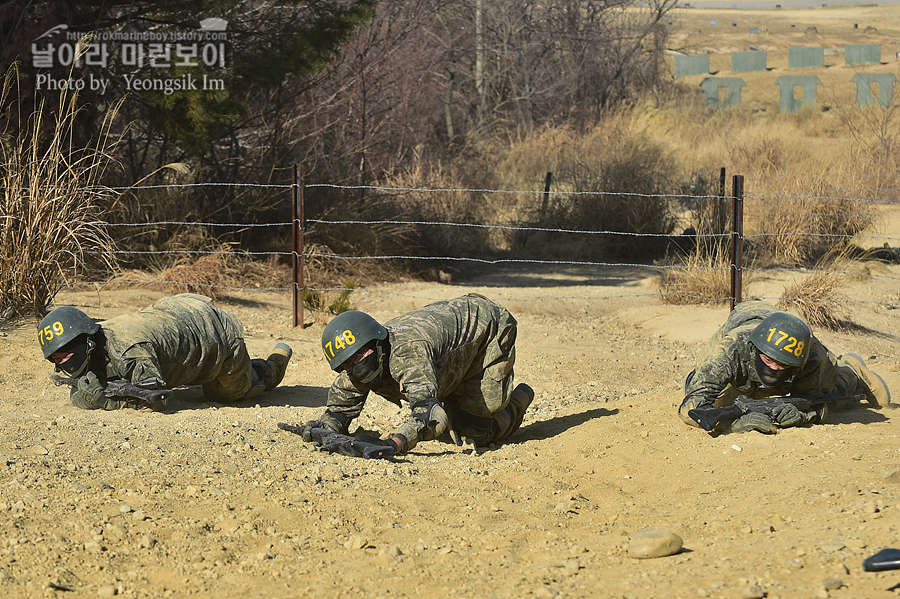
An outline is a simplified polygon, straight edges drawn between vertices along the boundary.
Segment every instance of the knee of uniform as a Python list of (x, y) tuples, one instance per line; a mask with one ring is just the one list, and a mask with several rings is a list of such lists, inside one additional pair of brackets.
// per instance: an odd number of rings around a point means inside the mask
[(205, 397), (210, 400), (222, 403), (234, 403), (243, 400), (251, 387), (248, 383), (233, 387), (225, 387), (216, 381), (202, 385), (203, 392)]
[(688, 415), (689, 410), (693, 409), (701, 403), (702, 398), (692, 397), (685, 397), (678, 410), (678, 416), (687, 424), (694, 427), (700, 426)]

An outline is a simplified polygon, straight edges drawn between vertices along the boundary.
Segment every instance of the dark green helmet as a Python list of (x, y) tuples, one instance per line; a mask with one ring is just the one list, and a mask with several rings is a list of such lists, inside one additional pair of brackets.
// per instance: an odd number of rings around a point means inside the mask
[(52, 353), (66, 351), (74, 354), (64, 363), (58, 363), (58, 367), (72, 376), (81, 376), (87, 368), (91, 352), (96, 344), (89, 338), (98, 332), (101, 327), (85, 313), (78, 309), (71, 306), (65, 306), (55, 309), (45, 316), (39, 324), (37, 336), (44, 358), (53, 362)]
[(338, 372), (342, 364), (370, 341), (387, 339), (388, 333), (384, 326), (364, 312), (353, 310), (341, 313), (329, 322), (323, 331), (322, 338), (322, 349), (331, 369)]
[(762, 353), (783, 364), (795, 367), (802, 367), (806, 362), (810, 352), (811, 332), (807, 324), (797, 317), (784, 312), (775, 312), (766, 317), (752, 332), (750, 338), (751, 343)]

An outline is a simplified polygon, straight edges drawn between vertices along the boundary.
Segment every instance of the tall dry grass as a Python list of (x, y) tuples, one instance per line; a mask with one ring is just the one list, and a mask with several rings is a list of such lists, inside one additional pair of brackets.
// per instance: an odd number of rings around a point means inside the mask
[[(4, 189), (0, 204), (0, 315), (43, 315), (63, 284), (82, 274), (95, 270), (107, 273), (115, 269), (112, 241), (106, 231), (98, 200), (115, 192), (99, 185), (104, 172), (110, 163), (109, 127), (115, 114), (115, 106), (106, 114), (97, 137), (87, 147), (77, 147), (73, 140), (75, 123), (79, 113), (77, 94), (62, 91), (58, 102), (59, 112), (48, 114), (44, 101), (36, 97), (33, 106), (26, 106), (19, 100), (12, 102), (0, 139), (0, 183)], [(5, 75), (0, 93), (0, 106), (7, 106), (11, 92), (18, 95), (18, 71), (15, 63)]]

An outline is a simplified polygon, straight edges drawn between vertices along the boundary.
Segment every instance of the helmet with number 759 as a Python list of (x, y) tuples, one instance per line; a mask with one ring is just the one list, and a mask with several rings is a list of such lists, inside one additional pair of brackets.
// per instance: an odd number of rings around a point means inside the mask
[[(45, 359), (57, 363), (58, 367), (71, 376), (81, 376), (87, 368), (90, 359), (90, 355), (95, 345), (91, 337), (99, 331), (101, 327), (83, 311), (71, 306), (63, 306), (53, 310), (42, 319), (38, 326), (37, 338)], [(66, 352), (70, 354), (64, 361), (55, 361), (52, 354)]]

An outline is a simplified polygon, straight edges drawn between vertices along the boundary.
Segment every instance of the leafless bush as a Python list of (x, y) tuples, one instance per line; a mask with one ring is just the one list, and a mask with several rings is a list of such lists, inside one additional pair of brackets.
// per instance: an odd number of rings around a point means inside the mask
[(643, 259), (662, 254), (666, 244), (666, 238), (676, 227), (676, 192), (681, 189), (673, 174), (678, 171), (674, 158), (651, 138), (639, 131), (630, 130), (612, 121), (586, 140), (581, 152), (576, 152), (570, 162), (561, 165), (561, 176), (569, 193), (556, 193), (558, 199), (536, 215), (535, 220), (540, 227), (620, 232), (625, 234), (580, 235), (545, 233), (529, 234), (524, 247), (562, 257), (575, 256), (592, 258)]

